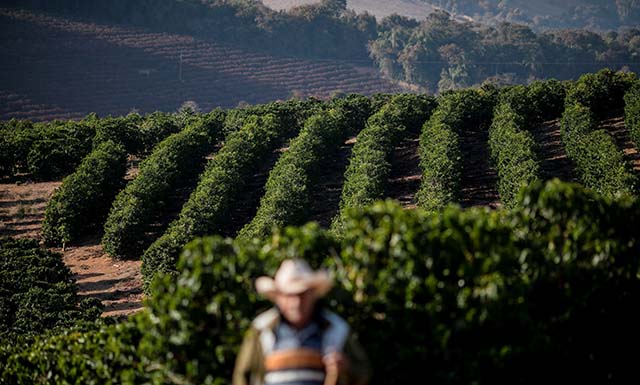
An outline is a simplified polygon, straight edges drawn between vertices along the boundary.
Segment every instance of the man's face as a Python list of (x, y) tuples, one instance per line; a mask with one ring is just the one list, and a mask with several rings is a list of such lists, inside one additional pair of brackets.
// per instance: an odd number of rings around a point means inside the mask
[(298, 294), (288, 294), (278, 293), (276, 296), (276, 303), (282, 314), (290, 324), (297, 328), (301, 328), (307, 325), (312, 318), (316, 300), (311, 290), (306, 291)]

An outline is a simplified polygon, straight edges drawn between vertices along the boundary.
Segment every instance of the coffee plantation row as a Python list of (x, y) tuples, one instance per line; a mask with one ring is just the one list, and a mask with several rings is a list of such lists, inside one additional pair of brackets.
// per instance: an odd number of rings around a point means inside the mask
[(32, 340), (3, 346), (0, 382), (8, 384), (42, 384), (46, 383), (203, 384), (228, 383), (241, 339), (252, 318), (270, 304), (255, 294), (252, 281), (260, 275), (273, 273), (283, 258), (304, 257), (315, 267), (326, 266), (333, 272), (337, 284), (325, 303), (346, 317), (356, 331), (375, 368), (373, 384), (406, 384), (418, 378), (428, 383), (453, 384), (538, 383), (552, 379), (565, 382), (623, 383), (634, 375), (637, 364), (632, 351), (640, 343), (639, 314), (631, 310), (640, 301), (640, 201), (629, 197), (608, 198), (579, 186), (554, 180), (544, 184), (536, 181), (522, 192), (513, 210), (463, 209), (452, 205), (439, 212), (407, 210), (390, 201), (346, 212), (340, 236), (311, 224), (299, 228), (290, 227), (262, 239), (206, 237), (192, 241), (181, 254), (176, 274), (159, 274), (153, 279), (145, 310), (118, 323), (84, 323), (62, 330), (50, 331)]
[[(253, 176), (275, 156), (280, 158), (271, 169), (264, 195), (253, 217), (240, 224), (240, 235), (246, 238), (267, 236), (273, 226), (298, 225), (310, 220), (308, 208), (318, 173), (348, 136), (357, 136), (343, 179), (341, 199), (331, 229), (340, 235), (344, 214), (352, 207), (361, 207), (384, 198), (393, 161), (393, 150), (403, 136), (421, 129), (419, 149), (422, 180), (416, 195), (416, 205), (432, 211), (461, 201), (462, 149), (459, 140), (471, 126), (489, 130), (489, 146), (498, 177), (497, 188), (502, 204), (513, 208), (519, 188), (543, 177), (540, 173), (540, 157), (531, 133), (542, 122), (561, 117), (562, 142), (584, 185), (610, 197), (621, 194), (637, 195), (638, 181), (610, 134), (597, 128), (597, 122), (623, 109), (631, 138), (637, 139), (640, 86), (635, 75), (606, 71), (585, 75), (575, 82), (542, 81), (526, 86), (497, 88), (488, 84), (478, 88), (445, 93), (437, 98), (421, 95), (378, 95), (372, 98), (353, 95), (324, 102), (317, 100), (279, 102), (224, 111), (220, 109), (201, 115), (186, 110), (176, 114), (130, 115), (126, 117), (99, 119), (92, 115), (79, 122), (36, 124), (14, 121), (2, 125), (4, 149), (12, 149), (1, 156), (12, 160), (12, 173), (27, 171), (30, 159), (50, 141), (55, 127), (61, 127), (58, 140), (71, 147), (66, 158), (47, 153), (39, 155), (58, 171), (80, 162), (74, 172), (67, 176), (47, 206), (42, 234), (49, 244), (66, 245), (84, 235), (104, 231), (102, 242), (106, 251), (117, 258), (142, 258), (146, 286), (157, 271), (172, 271), (181, 248), (193, 237), (211, 234), (238, 235), (228, 231), (228, 213), (243, 205), (241, 194)], [(126, 155), (144, 157), (138, 176), (124, 187)], [(167, 224), (169, 202), (182, 206), (177, 219)], [(188, 198), (171, 195), (181, 189), (192, 192)], [(81, 144), (69, 139), (74, 136), (84, 138)], [(33, 172), (33, 178), (41, 177), (41, 172)]]

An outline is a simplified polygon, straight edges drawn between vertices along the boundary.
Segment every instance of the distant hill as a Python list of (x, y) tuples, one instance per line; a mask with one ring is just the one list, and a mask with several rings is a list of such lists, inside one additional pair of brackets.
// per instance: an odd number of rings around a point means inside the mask
[(364, 94), (400, 92), (404, 89), (383, 78), (375, 69), (363, 63), (358, 66), (337, 60), (314, 60), (265, 54), (230, 44), (198, 39), (188, 35), (155, 32), (130, 26), (88, 22), (34, 12), (0, 8), (0, 32), (4, 38), (0, 42), (0, 70), (0, 120), (15, 118), (41, 120), (79, 118), (93, 111), (101, 115), (122, 115), (134, 110), (143, 113), (157, 111), (175, 111), (186, 101), (194, 101), (204, 112), (218, 106), (228, 108), (244, 103), (252, 104), (298, 97), (328, 97), (336, 93), (359, 93)]
[(461, 13), (471, 16), (474, 20), (486, 23), (494, 23), (504, 21), (522, 23), (540, 29), (577, 28), (583, 28), (593, 30), (601, 30), (618, 29), (622, 27), (637, 27), (640, 19), (640, 1), (636, 0), (623, 1), (601, 0), (567, 0), (563, 1), (549, 0), (481, 0), (421, 0), (429, 4), (442, 7), (444, 9), (453, 13)]
[[(347, 0), (347, 8), (352, 9), (358, 13), (367, 12), (373, 15), (379, 20), (394, 13), (404, 16), (414, 18), (420, 20), (425, 18), (438, 7), (420, 0)], [(275, 10), (288, 10), (296, 6), (320, 3), (320, 0), (262, 0), (263, 4)]]
[[(621, 27), (637, 27), (640, 21), (640, 0), (617, 1), (605, 0), (567, 0), (563, 1), (551, 0), (392, 0), (347, 0), (347, 7), (358, 12), (366, 11), (380, 19), (395, 13), (404, 16), (421, 20), (437, 9), (445, 10), (458, 19), (478, 22), (491, 25), (506, 21), (528, 25), (537, 29), (583, 28), (593, 30), (602, 30), (617, 29)], [(264, 5), (277, 10), (289, 9), (295, 6), (317, 3), (321, 0), (263, 0)]]

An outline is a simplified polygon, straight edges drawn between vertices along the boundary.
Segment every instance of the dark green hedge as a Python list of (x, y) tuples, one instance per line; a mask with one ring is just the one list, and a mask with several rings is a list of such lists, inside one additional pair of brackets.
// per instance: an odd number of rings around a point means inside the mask
[(80, 121), (55, 121), (48, 123), (33, 123), (26, 121), (13, 120), (0, 124), (0, 177), (11, 177), (17, 174), (28, 173), (31, 178), (38, 180), (55, 180), (72, 172), (80, 162), (92, 149), (92, 139), (95, 134), (95, 123), (97, 119), (93, 114)]
[(107, 140), (112, 140), (123, 145), (130, 154), (143, 155), (147, 153), (158, 143), (167, 136), (180, 130), (183, 126), (178, 115), (156, 112), (143, 117), (134, 113), (124, 118), (107, 118), (99, 119), (94, 113), (79, 121), (58, 121), (35, 123), (29, 121), (13, 120), (0, 124), (0, 177), (11, 177), (17, 174), (28, 173), (30, 178), (38, 180), (54, 180), (65, 176), (73, 172), (87, 154), (100, 143)]
[(75, 171), (64, 179), (61, 185), (47, 204), (42, 229), (42, 235), (48, 244), (60, 245), (74, 241), (81, 235), (90, 233), (103, 225), (113, 200), (123, 184), (123, 180), (126, 170), (127, 155), (125, 150), (122, 146), (111, 141), (107, 141), (101, 144), (86, 157)]
[(364, 125), (370, 110), (370, 102), (366, 97), (352, 96), (343, 100), (334, 101), (336, 107), (311, 116), (305, 123), (299, 135), (291, 141), (288, 151), (281, 156), (271, 171), (265, 187), (265, 191), (254, 219), (243, 227), (238, 236), (246, 238), (266, 237), (274, 227), (282, 227), (286, 225), (301, 225), (309, 218), (313, 188), (319, 183), (317, 176), (326, 162), (333, 156), (349, 135), (357, 134)]
[(566, 95), (566, 90), (570, 83), (563, 83), (552, 78), (551, 80), (535, 81), (526, 86), (520, 85), (504, 87), (499, 90), (498, 104), (509, 104), (514, 112), (519, 115), (525, 117), (522, 128), (529, 130), (535, 129), (535, 126), (546, 120), (550, 120), (560, 117), (564, 109), (564, 102)]
[(159, 275), (153, 283), (149, 309), (118, 328), (47, 338), (10, 358), (2, 376), (7, 383), (34, 383), (33, 379), (50, 374), (74, 383), (106, 382), (126, 378), (134, 382), (210, 384), (229, 381), (235, 355), (250, 320), (270, 304), (256, 297), (252, 282), (258, 275), (273, 274), (283, 257), (307, 258), (313, 266), (329, 266), (334, 272), (338, 284), (325, 303), (348, 319), (374, 364), (373, 384), (407, 384), (419, 378), (426, 383), (457, 384), (540, 384), (553, 376), (553, 381), (594, 383), (625, 382), (635, 374), (636, 356), (630, 353), (640, 342), (640, 315), (632, 310), (640, 299), (640, 240), (637, 229), (640, 224), (640, 202), (628, 199), (610, 200), (576, 185), (553, 181), (546, 184), (535, 183), (523, 192), (515, 211), (449, 208), (431, 215), (421, 210), (406, 210), (388, 201), (363, 210), (350, 210), (345, 218), (343, 235), (338, 240), (314, 224), (299, 228), (289, 228), (263, 240), (198, 239), (188, 245), (179, 261), (177, 275)]
[(21, 339), (28, 339), (33, 336), (47, 332), (55, 328), (69, 327), (82, 320), (89, 321), (99, 317), (101, 310), (100, 300), (90, 299), (81, 300), (77, 295), (77, 289), (70, 270), (63, 262), (61, 255), (40, 247), (37, 241), (32, 239), (14, 239), (0, 236), (0, 361), (4, 360), (5, 352)]
[(347, 169), (344, 176), (344, 182), (340, 204), (340, 212), (333, 221), (332, 230), (339, 232), (347, 209), (354, 207), (361, 207), (369, 204), (378, 199), (383, 198), (391, 167), (391, 158), (394, 147), (407, 132), (416, 131), (430, 115), (436, 104), (435, 99), (422, 95), (407, 95), (395, 95), (377, 112), (368, 119), (366, 127), (358, 134)]
[(154, 149), (150, 156), (141, 163), (137, 177), (120, 192), (114, 201), (104, 227), (104, 235), (102, 239), (104, 250), (112, 256), (128, 258), (139, 258), (153, 240), (149, 240), (148, 233), (154, 223), (165, 214), (168, 201), (175, 190), (185, 186), (196, 178), (205, 162), (205, 155), (212, 151), (214, 143), (220, 139), (225, 116), (222, 111), (215, 111), (196, 120), (181, 132), (174, 134), (163, 141)]
[(517, 202), (517, 195), (521, 188), (540, 178), (540, 168), (535, 149), (536, 143), (530, 132), (524, 129), (528, 116), (519, 115), (509, 103), (502, 103), (496, 107), (492, 124), (489, 130), (489, 145), (492, 158), (499, 176), (498, 187), (501, 203), (507, 207), (513, 207)]
[(625, 124), (630, 133), (631, 138), (635, 145), (636, 149), (640, 150), (640, 82), (636, 82), (625, 95), (624, 99), (625, 101)]
[(608, 69), (604, 69), (596, 73), (582, 75), (567, 92), (566, 99), (566, 105), (570, 106), (578, 103), (590, 109), (596, 120), (601, 120), (607, 117), (610, 117), (613, 112), (624, 109), (624, 102), (623, 98), (626, 92), (633, 84), (637, 80), (637, 76), (633, 73), (615, 72)]
[(636, 193), (637, 181), (628, 164), (624, 161), (622, 152), (617, 147), (612, 137), (603, 130), (595, 130), (595, 122), (589, 108), (576, 103), (572, 105), (567, 105), (561, 121), (561, 134), (567, 156), (574, 162), (581, 181), (585, 186), (607, 196)]
[(460, 181), (462, 170), (462, 155), (460, 150), (459, 137), (464, 134), (466, 127), (488, 127), (491, 118), (494, 101), (494, 93), (483, 89), (477, 90), (470, 89), (461, 91), (449, 92), (440, 97), (438, 101), (438, 107), (428, 121), (424, 123), (420, 137), (420, 167), (422, 171), (422, 179), (420, 188), (416, 195), (418, 206), (428, 210), (439, 210), (448, 204), (460, 201)]
[(227, 219), (228, 211), (238, 203), (238, 195), (259, 167), (285, 139), (295, 133), (296, 126), (283, 126), (282, 120), (272, 114), (261, 116), (253, 116), (245, 120), (243, 128), (231, 134), (222, 147), (206, 167), (205, 172), (201, 175), (197, 186), (182, 209), (178, 219), (171, 223), (165, 234), (154, 242), (144, 253), (142, 259), (143, 263), (142, 270), (146, 286), (150, 282), (153, 275), (160, 271), (173, 271), (180, 251), (185, 244), (194, 237), (217, 232)]

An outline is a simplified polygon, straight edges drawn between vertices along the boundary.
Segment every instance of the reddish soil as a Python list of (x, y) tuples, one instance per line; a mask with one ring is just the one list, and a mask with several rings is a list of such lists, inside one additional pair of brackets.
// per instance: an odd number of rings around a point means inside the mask
[(317, 178), (316, 184), (312, 189), (310, 213), (309, 220), (318, 222), (323, 228), (329, 228), (333, 219), (338, 213), (345, 173), (353, 147), (356, 141), (356, 137), (350, 137), (337, 150), (325, 159)]
[(567, 156), (561, 139), (560, 128), (560, 121), (558, 119), (545, 122), (531, 132), (537, 144), (537, 155), (540, 162), (542, 175), (545, 180), (557, 178), (563, 181), (574, 182), (578, 181), (574, 171), (575, 167), (572, 162)]
[(419, 189), (422, 177), (422, 172), (419, 166), (420, 159), (419, 154), (419, 138), (420, 132), (410, 132), (394, 149), (392, 157), (392, 164), (391, 173), (387, 187), (386, 196), (399, 201), (405, 208), (411, 209), (416, 207), (415, 195)]
[(460, 181), (462, 197), (461, 205), (464, 207), (479, 206), (488, 206), (492, 208), (496, 208), (500, 206), (499, 196), (497, 190), (498, 175), (492, 163), (488, 146), (488, 130), (478, 127), (467, 128), (460, 136), (460, 145), (463, 158), (462, 161), (462, 176)]
[(623, 151), (625, 160), (632, 168), (636, 175), (640, 176), (640, 152), (638, 152), (637, 148), (631, 139), (629, 131), (625, 126), (624, 117), (620, 116), (611, 119), (607, 119), (601, 122), (600, 127), (606, 129), (612, 136), (618, 147)]
[[(140, 261), (117, 261), (102, 252), (102, 248), (99, 244), (99, 237), (92, 239), (87, 239), (74, 246), (68, 246), (64, 251), (60, 249), (52, 249), (63, 254), (64, 262), (70, 267), (78, 284), (80, 296), (100, 298), (105, 306), (103, 316), (123, 316), (142, 309), (142, 280), (140, 272)], [(0, 184), (0, 235), (41, 239), (41, 226), (47, 201), (61, 182), (45, 182), (41, 183), (25, 183), (21, 184), (9, 183)]]
[(76, 118), (93, 111), (101, 115), (123, 115), (135, 109), (143, 113), (157, 110), (174, 111), (186, 100), (195, 101), (203, 111), (218, 107), (233, 107), (243, 102), (254, 104), (289, 98), (293, 95), (327, 97), (335, 92), (368, 94), (400, 92), (403, 88), (383, 79), (370, 67), (357, 67), (340, 61), (310, 60), (256, 53), (213, 41), (197, 39), (192, 36), (154, 32), (129, 26), (101, 24), (0, 7), (0, 49), (4, 53), (0, 58), (0, 119), (25, 118), (48, 120), (55, 118)]
[(15, 237), (30, 238), (40, 238), (41, 227), (47, 202), (61, 182), (28, 183), (21, 183), (23, 184), (7, 183), (0, 184), (0, 235), (6, 235)]
[(54, 249), (63, 253), (65, 264), (72, 270), (79, 288), (79, 295), (83, 297), (94, 297), (100, 299), (105, 307), (102, 316), (125, 316), (141, 310), (143, 306), (142, 277), (140, 271), (142, 261), (116, 260), (104, 253), (98, 238), (88, 239), (73, 246), (69, 246), (63, 251), (59, 249)]

